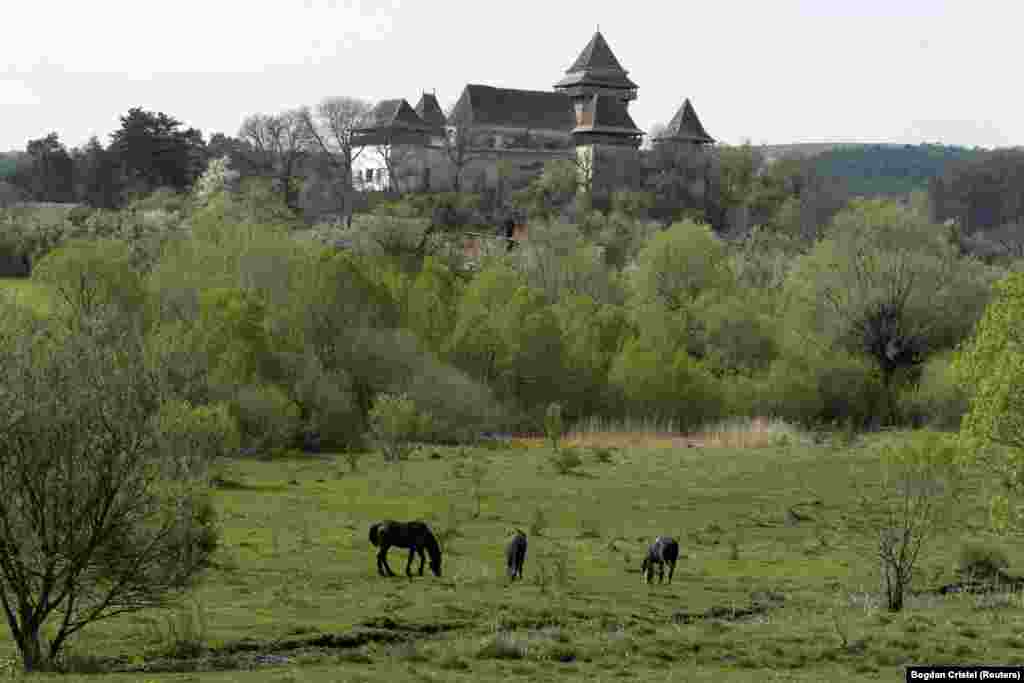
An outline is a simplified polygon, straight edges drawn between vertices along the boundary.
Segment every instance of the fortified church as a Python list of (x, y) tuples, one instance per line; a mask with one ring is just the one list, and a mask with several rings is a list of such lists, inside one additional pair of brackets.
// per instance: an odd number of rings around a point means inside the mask
[[(356, 185), (365, 189), (397, 188), (402, 191), (453, 188), (457, 167), (450, 157), (461, 154), (462, 170), (460, 177), (462, 189), (479, 190), (504, 183), (519, 187), (540, 172), (547, 160), (576, 158), (580, 168), (614, 186), (632, 174), (640, 159), (640, 142), (645, 133), (636, 126), (628, 111), (628, 103), (636, 99), (638, 87), (616, 58), (602, 34), (597, 31), (551, 91), (511, 89), (468, 83), (448, 116), (444, 115), (434, 94), (424, 93), (414, 108), (404, 98), (381, 101), (372, 112), (370, 125), (357, 131), (356, 145), (365, 148), (357, 159), (354, 171)], [(700, 146), (714, 143), (702, 125), (689, 99), (685, 100), (664, 131), (652, 142), (686, 146)], [(458, 131), (465, 141), (459, 150), (450, 142)], [(388, 178), (388, 165), (394, 170), (395, 178)]]

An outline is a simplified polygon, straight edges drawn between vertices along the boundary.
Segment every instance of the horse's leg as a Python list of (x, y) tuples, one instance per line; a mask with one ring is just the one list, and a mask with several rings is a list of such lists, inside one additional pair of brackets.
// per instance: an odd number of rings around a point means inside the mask
[(665, 583), (664, 582), (665, 563), (660, 561), (658, 565), (659, 575), (659, 584)]
[(416, 550), (415, 545), (409, 549), (409, 555), (407, 565), (407, 570), (406, 572), (408, 577), (412, 578), (411, 567)]
[(674, 572), (676, 565), (676, 561), (672, 561), (670, 564), (669, 578), (668, 583), (670, 583), (671, 584), (674, 573)]
[(392, 576), (394, 575), (387, 562), (386, 555), (389, 546), (382, 544), (378, 553), (378, 570), (382, 576)]
[(417, 550), (420, 560), (419, 570), (418, 572), (419, 576), (424, 576), (424, 566), (426, 559), (424, 547), (420, 546)]

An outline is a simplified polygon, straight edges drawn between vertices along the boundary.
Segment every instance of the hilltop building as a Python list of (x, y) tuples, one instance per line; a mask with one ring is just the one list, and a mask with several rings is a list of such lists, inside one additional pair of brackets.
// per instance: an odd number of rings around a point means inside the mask
[[(541, 171), (546, 161), (557, 159), (575, 160), (588, 181), (618, 186), (638, 177), (641, 138), (644, 134), (630, 117), (627, 104), (637, 98), (638, 87), (616, 58), (602, 34), (598, 30), (551, 91), (523, 90), (468, 83), (446, 118), (434, 94), (424, 92), (415, 108), (404, 99), (385, 100), (376, 106), (369, 125), (358, 132), (357, 143), (367, 148), (356, 161), (355, 184), (368, 189), (382, 189), (391, 186), (401, 190), (455, 188), (479, 190), (488, 187), (522, 185)], [(714, 143), (700, 122), (688, 98), (655, 144), (705, 145)]]

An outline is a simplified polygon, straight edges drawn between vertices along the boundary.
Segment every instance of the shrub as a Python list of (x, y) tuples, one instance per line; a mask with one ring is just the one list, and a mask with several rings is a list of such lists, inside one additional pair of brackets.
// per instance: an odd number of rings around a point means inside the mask
[(30, 265), (27, 254), (23, 251), (16, 240), (5, 238), (0, 239), (0, 277), (26, 277), (30, 275)]
[(558, 473), (564, 475), (572, 473), (578, 467), (582, 465), (583, 461), (577, 449), (569, 448), (558, 451), (549, 458)]
[(558, 450), (560, 441), (564, 435), (565, 429), (562, 413), (562, 406), (558, 403), (550, 403), (547, 408), (544, 421), (545, 434), (553, 450)]
[(399, 395), (383, 394), (378, 396), (370, 413), (370, 426), (373, 437), (380, 445), (388, 461), (395, 462), (406, 459), (413, 449), (412, 442), (430, 431), (431, 416), (419, 411), (414, 401), (404, 394)]
[(937, 429), (955, 430), (959, 428), (961, 420), (970, 405), (964, 388), (957, 384), (949, 356), (944, 355), (930, 359), (923, 367), (920, 379), (916, 387), (912, 387), (901, 393), (898, 399), (898, 412), (904, 420), (915, 427), (931, 427)]
[(961, 576), (983, 579), (990, 579), (996, 577), (1010, 565), (1006, 553), (999, 547), (974, 542), (962, 545), (959, 551), (957, 561), (957, 571)]
[(263, 450), (268, 450), (278, 447), (285, 447), (293, 443), (300, 425), (298, 410), (279, 388), (268, 385), (250, 385), (239, 388), (231, 404), (231, 410), (238, 423), (241, 434), (242, 448), (254, 447)]
[(200, 456), (201, 460), (210, 463), (219, 458), (235, 454), (241, 446), (241, 435), (238, 425), (227, 404), (219, 403), (203, 406), (193, 406), (185, 401), (171, 401), (164, 404), (159, 415), (160, 429), (164, 440), (162, 446), (167, 457), (173, 457), (183, 453), (192, 453)]

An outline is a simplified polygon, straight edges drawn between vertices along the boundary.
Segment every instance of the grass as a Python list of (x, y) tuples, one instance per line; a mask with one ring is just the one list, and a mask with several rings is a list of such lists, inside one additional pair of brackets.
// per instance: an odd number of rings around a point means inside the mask
[(16, 300), (26, 305), (42, 315), (49, 315), (52, 310), (52, 296), (46, 286), (27, 278), (0, 278), (0, 294), (9, 293), (13, 295)]
[[(473, 496), (450, 473), (456, 450), (439, 448), (440, 460), (420, 450), (406, 462), (404, 478), (378, 454), (367, 454), (353, 474), (338, 455), (271, 461), (235, 460), (222, 475), (234, 485), (216, 490), (225, 536), (217, 567), (180, 610), (127, 616), (86, 629), (74, 644), (71, 659), (83, 672), (106, 666), (99, 656), (137, 665), (156, 662), (180, 672), (89, 675), (88, 681), (472, 681), (516, 677), (525, 680), (664, 680), (667, 666), (687, 672), (686, 680), (745, 681), (897, 680), (907, 663), (1024, 662), (1024, 609), (1019, 595), (997, 600), (962, 595), (911, 597), (904, 613), (890, 615), (879, 609), (878, 579), (861, 546), (835, 531), (824, 549), (818, 541), (824, 527), (857, 510), (848, 477), (869, 464), (870, 448), (840, 450), (803, 443), (768, 447), (751, 435), (760, 448), (688, 448), (622, 447), (610, 462), (584, 457), (577, 476), (555, 476), (545, 447), (470, 451), (489, 469), (477, 518)], [(380, 579), (366, 534), (372, 521), (387, 518), (426, 518), (435, 530), (458, 529), (445, 537), (444, 577)], [(956, 550), (965, 539), (982, 540), (985, 510), (980, 500), (957, 518), (960, 526), (933, 544), (921, 567), (928, 584), (952, 581)], [(672, 585), (643, 586), (638, 565), (648, 541), (664, 532), (678, 536), (683, 553)], [(509, 586), (505, 579), (503, 549), (509, 527), (543, 530), (531, 536), (524, 581)], [(814, 520), (786, 526), (784, 510), (811, 493), (823, 503), (809, 512)], [(388, 560), (399, 574), (408, 555), (395, 548)], [(5, 633), (0, 655), (14, 656), (13, 644)], [(1009, 547), (1010, 565), (1020, 565), (1021, 551)], [(606, 436), (592, 430), (587, 436), (605, 444)]]

